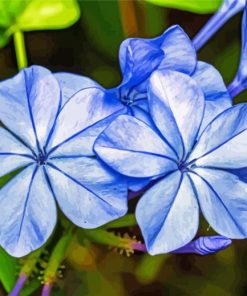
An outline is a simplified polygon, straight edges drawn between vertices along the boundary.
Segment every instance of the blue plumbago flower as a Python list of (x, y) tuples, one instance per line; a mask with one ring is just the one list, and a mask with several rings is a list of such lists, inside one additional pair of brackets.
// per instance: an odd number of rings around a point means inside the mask
[[(111, 89), (101, 89), (105, 92), (105, 96), (109, 97), (109, 101), (114, 103), (113, 97), (122, 104), (122, 114), (127, 113), (145, 122), (149, 125), (153, 124), (149, 114), (147, 99), (147, 85), (151, 74), (157, 69), (168, 69), (182, 72), (191, 76), (202, 88), (206, 102), (206, 108), (204, 120), (202, 128), (218, 114), (231, 106), (232, 102), (221, 76), (214, 67), (201, 61), (197, 62), (195, 48), (187, 35), (180, 26), (176, 25), (168, 29), (160, 36), (152, 39), (136, 38), (131, 38), (124, 40), (120, 47), (119, 57), (123, 78), (122, 82), (118, 87)], [(59, 82), (62, 88), (63, 98), (63, 103), (75, 93), (81, 89), (91, 87), (101, 87), (96, 82), (86, 77), (81, 76), (68, 73), (56, 73), (55, 75)], [(131, 179), (128, 182), (128, 188), (135, 192), (140, 190), (150, 182), (149, 178), (135, 180)]]
[(176, 25), (171, 27), (160, 36), (152, 39), (136, 38), (128, 38), (121, 44), (119, 52), (119, 58), (123, 79), (122, 83), (116, 89), (119, 93), (119, 98), (125, 105), (132, 105), (137, 102), (141, 103), (148, 98), (146, 93), (148, 80), (153, 71), (157, 69), (169, 69), (179, 71), (190, 75), (194, 72), (197, 62), (196, 52), (192, 43), (187, 35), (180, 26)]
[[(206, 110), (202, 128), (218, 114), (231, 106), (232, 102), (221, 76), (214, 67), (201, 61), (197, 62), (195, 50), (192, 43), (186, 33), (177, 25), (168, 29), (159, 37), (151, 39), (137, 38), (131, 38), (124, 40), (120, 47), (119, 57), (123, 78), (122, 83), (117, 87), (113, 89), (104, 90), (106, 97), (115, 104), (113, 97), (122, 104), (122, 113), (127, 113), (145, 122), (149, 125), (153, 124), (149, 114), (147, 102), (147, 85), (151, 74), (157, 69), (167, 69), (182, 72), (191, 76), (199, 84), (203, 91), (206, 103)], [(70, 97), (74, 92), (86, 87), (100, 87), (97, 83), (90, 79), (82, 76), (65, 73), (56, 73), (55, 75), (61, 84), (63, 96), (63, 101)], [(150, 179), (139, 179), (137, 180), (129, 180), (129, 188), (135, 192), (139, 190), (149, 183)]]
[(194, 47), (195, 45), (196, 50), (199, 50), (217, 31), (233, 16), (242, 10), (243, 10), (246, 2), (246, 0), (224, 0), (221, 6), (217, 12), (214, 15), (199, 32), (194, 38), (193, 41)]
[(165, 70), (154, 72), (150, 79), (149, 92), (149, 108), (154, 124), (150, 126), (136, 118), (126, 115), (121, 115), (109, 125), (97, 139), (94, 148), (101, 159), (115, 170), (124, 175), (135, 178), (151, 177), (157, 179), (157, 183), (146, 192), (139, 201), (136, 210), (136, 217), (143, 234), (146, 246), (150, 254), (155, 254), (171, 252), (185, 245), (192, 240), (198, 229), (200, 207), (204, 216), (215, 231), (226, 237), (233, 238), (245, 238), (247, 234), (247, 201), (246, 197), (247, 185), (237, 174), (240, 168), (247, 168), (246, 150), (247, 146), (246, 138), (247, 122), (247, 104), (238, 105), (225, 110), (206, 126), (199, 136), (205, 110), (205, 101), (201, 90), (193, 79), (186, 75), (178, 72)]
[(238, 70), (236, 75), (234, 79), (230, 85), (229, 84), (228, 90), (232, 97), (234, 97), (247, 88), (247, 2), (246, 4), (242, 20), (242, 50), (240, 62)]
[[(166, 70), (167, 69), (181, 72), (189, 75), (195, 79), (203, 89), (205, 100), (210, 102), (209, 105), (217, 105), (213, 109), (220, 111), (231, 106), (231, 100), (223, 81), (217, 70), (212, 66), (203, 62), (197, 62), (196, 52), (190, 39), (180, 26), (176, 25), (166, 30), (162, 35), (152, 39), (136, 38), (128, 38), (120, 45), (119, 55), (120, 65), (123, 77), (121, 84), (115, 88), (104, 90), (110, 98), (114, 97), (119, 100), (122, 104), (124, 112), (128, 111), (132, 115), (144, 121), (151, 121), (148, 115), (147, 98), (147, 85), (151, 74), (158, 69)], [(64, 101), (77, 91), (81, 89), (93, 86), (100, 87), (97, 83), (90, 79), (82, 76), (66, 73), (56, 73), (55, 75), (61, 85), (64, 95)]]
[(49, 71), (42, 67), (34, 66), (22, 71), (13, 78), (0, 83), (0, 119), (5, 128), (0, 128), (0, 177), (23, 166), (22, 171), (18, 174), (0, 190), (0, 245), (12, 255), (18, 257), (23, 256), (40, 247), (48, 238), (54, 229), (57, 214), (56, 207), (56, 202), (63, 212), (72, 222), (81, 227), (88, 228), (94, 228), (125, 214), (127, 210), (127, 187), (123, 178), (104, 165), (96, 158), (92, 148), (95, 138), (104, 128), (110, 117), (115, 116), (122, 107), (118, 101), (111, 102), (109, 98), (105, 99), (104, 93), (101, 88), (92, 87), (78, 92), (73, 96), (61, 107), (62, 99), (58, 82)]

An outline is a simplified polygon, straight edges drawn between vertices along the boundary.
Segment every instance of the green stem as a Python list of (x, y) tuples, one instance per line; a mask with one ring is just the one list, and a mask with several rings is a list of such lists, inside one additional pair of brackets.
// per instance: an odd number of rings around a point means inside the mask
[(24, 35), (22, 31), (19, 30), (14, 33), (14, 43), (16, 55), (17, 63), (19, 71), (20, 70), (26, 67), (27, 67), (27, 58), (25, 44)]

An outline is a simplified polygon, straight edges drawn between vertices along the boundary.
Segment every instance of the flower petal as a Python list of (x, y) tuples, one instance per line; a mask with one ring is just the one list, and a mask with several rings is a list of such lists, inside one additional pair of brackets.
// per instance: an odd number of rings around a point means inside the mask
[(165, 54), (165, 57), (160, 64), (159, 69), (165, 69), (179, 71), (187, 74), (191, 74), (194, 70), (196, 66), (197, 59), (196, 55), (196, 51), (191, 40), (190, 40), (188, 36), (180, 26), (175, 25), (166, 30), (163, 36), (163, 42), (161, 46)]
[(72, 157), (79, 156), (92, 156), (96, 153), (92, 150), (96, 139), (99, 135), (115, 118), (121, 114), (126, 112), (128, 109), (124, 108), (116, 112), (94, 124), (91, 127), (87, 128), (76, 136), (72, 137), (69, 141), (66, 141), (56, 149), (51, 154), (50, 158), (62, 157), (74, 156)]
[(142, 232), (148, 252), (152, 255), (171, 252), (185, 245), (191, 241), (197, 232), (199, 220), (199, 213), (198, 204), (190, 181), (186, 174), (182, 175), (180, 171), (176, 171), (165, 178), (155, 185), (145, 193), (138, 203), (136, 210), (136, 218)]
[(21, 257), (37, 249), (45, 243), (53, 231), (56, 221), (56, 207), (54, 199), (46, 181), (42, 168), (38, 168), (33, 165), (28, 167), (7, 183), (0, 191), (0, 206), (1, 210), (0, 221), (0, 244), (10, 255), (17, 257)]
[(155, 71), (152, 75), (150, 81), (149, 94), (149, 103), (151, 116), (159, 130), (177, 153), (180, 159), (186, 158), (186, 156), (190, 151), (195, 141), (201, 124), (204, 111), (204, 102), (203, 93), (195, 81), (185, 74), (173, 71)]
[(101, 88), (88, 88), (80, 91), (73, 96), (63, 107), (57, 118), (56, 126), (50, 141), (48, 145), (47, 151), (50, 151), (51, 147), (54, 150), (66, 142), (72, 139), (79, 134), (92, 126), (101, 120), (102, 120), (123, 108), (122, 104), (114, 97), (112, 97)]
[(215, 118), (206, 128), (199, 139), (198, 142), (188, 160), (189, 161), (195, 161), (195, 164), (199, 166), (211, 166), (225, 168), (239, 168), (247, 166), (246, 150), (247, 144), (247, 104), (239, 104), (228, 109)]
[(107, 127), (101, 135), (96, 140), (94, 149), (100, 158), (115, 170), (127, 176), (144, 178), (166, 173), (177, 168), (176, 161), (171, 157), (175, 157), (172, 150), (169, 147), (152, 129), (143, 122), (131, 116), (125, 115), (121, 115)]
[(202, 124), (200, 130), (200, 134), (209, 123), (220, 113), (232, 106), (232, 100), (228, 92), (226, 87), (220, 74), (214, 67), (209, 64), (199, 61), (197, 64), (195, 72), (192, 74), (192, 78), (195, 79), (198, 84), (201, 88), (204, 94), (205, 100), (205, 111)]
[(10, 172), (27, 165), (34, 161), (33, 154), (32, 156), (31, 150), (24, 145), (9, 132), (5, 129), (4, 128), (0, 128), (0, 140), (1, 138), (0, 145), (0, 177), (5, 175)]
[(131, 39), (128, 45), (126, 53), (126, 64), (125, 69), (124, 76), (123, 80), (131, 85), (137, 85), (141, 82), (148, 78), (152, 72), (159, 66), (164, 56), (164, 52), (158, 47), (147, 40), (139, 38), (134, 38), (136, 39)]
[(100, 86), (98, 83), (87, 77), (75, 74), (63, 72), (57, 72), (59, 73), (54, 73), (54, 75), (57, 80), (58, 81), (62, 91), (62, 107), (74, 94), (83, 89), (92, 87), (96, 87), (100, 88)]
[(196, 66), (196, 52), (193, 45), (191, 41), (187, 35), (180, 26), (176, 25), (171, 27), (158, 37), (150, 39), (138, 38), (129, 38), (123, 41), (120, 46), (119, 57), (120, 65), (123, 75), (126, 73), (128, 64), (127, 61), (127, 53), (131, 42), (146, 42), (154, 46), (163, 50), (166, 56), (162, 60), (160, 67), (164, 67), (166, 69), (177, 70), (189, 74), (193, 72)]
[(195, 169), (195, 174), (190, 174), (191, 177), (195, 185), (200, 205), (204, 216), (215, 231), (224, 236), (234, 239), (238, 239), (247, 237), (247, 201), (246, 197), (247, 189), (247, 184), (239, 180), (238, 177), (223, 170), (209, 169)]
[(58, 202), (63, 212), (72, 222), (81, 227), (86, 228), (95, 228), (124, 215), (127, 210), (127, 184), (124, 179), (107, 168), (97, 160), (92, 158), (82, 157), (76, 159), (72, 158), (52, 160), (47, 168), (48, 175), (54, 192)]
[(39, 142), (40, 147), (43, 148), (47, 139), (49, 133), (53, 125), (61, 102), (59, 84), (49, 70), (39, 66), (33, 66), (23, 70), (13, 78), (4, 81), (0, 83), (0, 120), (14, 133), (34, 149), (37, 148), (37, 142)]

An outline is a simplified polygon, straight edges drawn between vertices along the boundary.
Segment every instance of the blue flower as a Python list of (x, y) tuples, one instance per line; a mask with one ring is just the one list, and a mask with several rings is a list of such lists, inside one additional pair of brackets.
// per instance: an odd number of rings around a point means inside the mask
[(184, 253), (182, 254), (188, 253), (192, 253), (200, 255), (205, 255), (212, 254), (219, 251), (226, 249), (232, 242), (231, 240), (225, 237), (221, 236), (202, 236), (192, 241), (186, 245), (172, 252), (176, 254)]
[(230, 85), (229, 84), (228, 90), (231, 95), (233, 98), (239, 94), (241, 92), (247, 88), (247, 2), (246, 4), (242, 20), (242, 50), (241, 57), (238, 70), (236, 75), (234, 79)]
[[(123, 79), (119, 86), (115, 88), (104, 90), (106, 95), (111, 99), (114, 97), (122, 103), (123, 113), (128, 113), (150, 124), (149, 112), (147, 104), (147, 87), (150, 76), (157, 69), (178, 71), (189, 75), (197, 81), (203, 91), (209, 112), (207, 112), (212, 117), (231, 106), (231, 99), (226, 88), (221, 76), (214, 67), (206, 63), (197, 60), (196, 52), (192, 43), (187, 35), (180, 26), (176, 25), (166, 30), (162, 35), (152, 39), (136, 38), (128, 38), (121, 44), (119, 52), (119, 58)], [(100, 87), (99, 84), (86, 77), (67, 73), (56, 73), (55, 75), (61, 85), (64, 95), (63, 102), (73, 94), (81, 89), (89, 87)]]
[[(121, 44), (119, 54), (120, 65), (123, 77), (122, 83), (114, 89), (104, 89), (105, 96), (109, 98), (109, 104), (114, 98), (122, 104), (122, 114), (127, 113), (143, 121), (149, 125), (152, 125), (152, 121), (149, 115), (147, 100), (147, 87), (150, 76), (156, 69), (166, 69), (178, 71), (190, 75), (199, 84), (203, 91), (206, 103), (206, 109), (202, 129), (218, 114), (231, 106), (232, 102), (221, 76), (217, 70), (212, 66), (201, 61), (197, 62), (196, 53), (192, 43), (187, 35), (180, 26), (176, 25), (171, 27), (160, 36), (152, 39), (136, 38), (131, 38), (127, 39)], [(55, 75), (61, 84), (64, 102), (75, 92), (88, 87), (100, 87), (99, 84), (86, 77), (67, 73), (56, 73)], [(148, 183), (150, 179), (139, 179), (137, 180), (129, 180), (129, 188), (134, 191), (138, 191)]]
[(12, 255), (18, 257), (23, 256), (40, 247), (50, 236), (55, 226), (57, 214), (56, 202), (65, 215), (76, 225), (86, 228), (94, 228), (125, 214), (127, 210), (127, 187), (123, 178), (108, 168), (97, 159), (92, 149), (95, 138), (104, 128), (110, 117), (117, 115), (122, 106), (118, 101), (111, 102), (109, 98), (105, 99), (104, 93), (101, 88), (91, 87), (78, 92), (62, 106), (62, 98), (58, 82), (50, 72), (42, 67), (35, 66), (24, 70), (13, 78), (0, 83), (0, 119), (5, 128), (0, 128), (0, 177), (19, 168), (24, 169), (0, 190), (0, 245)]
[(223, 2), (219, 9), (193, 39), (193, 43), (197, 51), (198, 50), (218, 31), (232, 16), (233, 16), (242, 10), (243, 10), (246, 2), (246, 0), (223, 0)]
[(199, 216), (199, 207), (213, 229), (223, 236), (231, 238), (247, 238), (247, 184), (237, 172), (247, 167), (246, 149), (247, 145), (247, 104), (243, 104), (232, 107), (224, 111), (208, 124), (201, 133), (201, 128), (206, 105), (202, 91), (196, 82), (188, 76), (177, 71), (155, 71), (150, 79), (149, 92), (149, 108), (154, 125), (150, 126), (136, 118), (126, 115), (122, 115), (112, 122), (96, 140), (94, 148), (99, 157), (112, 168), (123, 175), (135, 178), (149, 177), (157, 180), (157, 183), (144, 194), (138, 203), (136, 210), (136, 217), (144, 237), (145, 243), (150, 254), (155, 254), (171, 252), (185, 245), (192, 240), (198, 230)]

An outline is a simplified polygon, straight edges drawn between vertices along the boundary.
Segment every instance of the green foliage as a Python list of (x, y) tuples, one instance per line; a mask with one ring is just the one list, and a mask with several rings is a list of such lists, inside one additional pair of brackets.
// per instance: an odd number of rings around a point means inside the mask
[(105, 53), (112, 56), (117, 56), (118, 50), (120, 44), (124, 38), (121, 22), (119, 7), (117, 1), (109, 1), (96, 0), (92, 1), (79, 1), (81, 8), (83, 17), (81, 19), (82, 23), (85, 28), (88, 35), (94, 44), (98, 48)]
[(33, 279), (32, 281), (28, 282), (28, 283), (22, 290), (20, 294), (20, 296), (26, 296), (33, 295), (34, 292), (39, 288), (40, 288), (41, 284), (39, 280), (37, 279)]
[(3, 285), (6, 291), (9, 292), (10, 292), (14, 285), (16, 280), (17, 270), (17, 259), (16, 259), (12, 257), (8, 254), (1, 248), (0, 249), (0, 281)]
[(3, 0), (0, 3), (0, 48), (6, 45), (10, 36), (16, 32), (21, 31), (45, 30), (50, 29), (62, 29), (70, 26), (78, 20), (80, 16), (80, 10), (76, 0)]
[(212, 13), (216, 11), (219, 7), (222, 2), (222, 0), (203, 0), (205, 1), (199, 0), (144, 0), (146, 1), (156, 5), (168, 7), (183, 10), (189, 11), (191, 12), (204, 14), (208, 13)]

